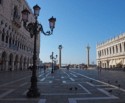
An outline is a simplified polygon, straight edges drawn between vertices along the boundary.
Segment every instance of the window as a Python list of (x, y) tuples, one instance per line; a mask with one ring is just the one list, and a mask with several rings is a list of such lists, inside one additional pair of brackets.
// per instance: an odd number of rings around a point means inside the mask
[(108, 49), (107, 47), (107, 56), (109, 54)]
[(110, 55), (111, 53), (111, 46), (110, 48)]
[(114, 53), (114, 45), (113, 47), (113, 55)]
[(6, 43), (8, 43), (8, 34), (6, 37)]
[(9, 46), (11, 46), (11, 38), (9, 38)]
[(122, 52), (122, 47), (120, 43), (120, 52)]
[(4, 33), (2, 33), (2, 41), (4, 41)]
[(18, 11), (18, 7), (16, 5), (14, 8), (13, 18), (15, 19), (19, 19)]
[(2, 0), (0, 0), (0, 4), (2, 4)]
[(13, 42), (12, 43), (14, 44), (14, 40), (12, 40)]

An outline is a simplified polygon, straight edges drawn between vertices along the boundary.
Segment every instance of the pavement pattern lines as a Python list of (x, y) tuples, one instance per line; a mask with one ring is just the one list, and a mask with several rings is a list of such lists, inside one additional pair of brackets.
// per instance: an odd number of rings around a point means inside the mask
[[(113, 95), (106, 91), (105, 89), (108, 89), (108, 87), (111, 88), (118, 89), (123, 92), (125, 92), (125, 90), (122, 88), (119, 89), (118, 87), (104, 82), (97, 80), (93, 78), (91, 78), (82, 74), (71, 71), (68, 73), (65, 72), (65, 73), (69, 79), (71, 81), (69, 82), (67, 81), (63, 82), (65, 78), (64, 76), (59, 77), (62, 79), (57, 79), (62, 81), (60, 82), (64, 85), (67, 85), (67, 83), (74, 82), (80, 87), (82, 88), (84, 92), (83, 91), (84, 96), (86, 94), (92, 94), (90, 95), (94, 94), (88, 90), (90, 89), (88, 89), (82, 85), (83, 84), (77, 83), (75, 82), (75, 78), (79, 76), (79, 75), (91, 80), (95, 81), (100, 83), (100, 85), (96, 85), (92, 83), (88, 82), (84, 82), (87, 84), (92, 87), (96, 87), (98, 91), (105, 95), (105, 96), (89, 97), (78, 98), (80, 97), (73, 98), (75, 97), (71, 98), (68, 98), (69, 103), (77, 103), (77, 101), (82, 100), (82, 101), (89, 100), (102, 100), (115, 99), (119, 99), (119, 97)], [(17, 89), (10, 89), (5, 92), (1, 94), (0, 95), (0, 100), (9, 100), (9, 98), (4, 99), (2, 99), (6, 96), (10, 94), (16, 90)], [(50, 96), (59, 95), (71, 95), (74, 93), (58, 93), (54, 92), (56, 93), (44, 93), (40, 96), (46, 95), (47, 96), (52, 95)], [(42, 82), (46, 81), (46, 79), (52, 74), (48, 73), (44, 78), (40, 79), (41, 80), (38, 82)], [(17, 80), (13, 82), (11, 82), (1, 85), (1, 87), (6, 86), (15, 82), (17, 82), (23, 79), (26, 79), (24, 78)], [(52, 79), (48, 81), (48, 85), (53, 85), (53, 80), (56, 78), (52, 77)], [(47, 100), (46, 99), (42, 99), (42, 98), (37, 102), (40, 103), (46, 103)], [(26, 100), (28, 99), (20, 98), (13, 98), (13, 100)], [(28, 84), (25, 82), (21, 84), (20, 83), (20, 87), (22, 87)], [(79, 95), (83, 93), (78, 93), (74, 95)], [(42, 74), (40, 74), (39, 78), (45, 74), (40, 75)], [(104, 87), (107, 86), (106, 88)], [(10, 100), (12, 99), (11, 97)], [(23, 94), (24, 96), (24, 93)]]

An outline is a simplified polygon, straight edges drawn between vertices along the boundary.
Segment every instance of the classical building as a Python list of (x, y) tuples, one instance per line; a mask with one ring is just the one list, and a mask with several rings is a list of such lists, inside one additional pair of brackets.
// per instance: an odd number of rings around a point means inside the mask
[[(7, 70), (11, 70), (28, 69), (26, 68), (30, 65), (32, 65), (33, 56), (34, 40), (35, 39), (31, 38), (29, 33), (25, 28), (23, 25), (21, 11), (26, 8), (30, 11), (29, 22), (34, 22), (35, 20), (32, 12), (29, 6), (25, 0), (0, 0), (0, 70), (9, 71)], [(37, 45), (37, 56), (39, 60), (39, 55), (40, 39), (38, 34)]]
[(107, 42), (104, 42), (99, 44), (98, 43), (96, 47), (97, 53), (97, 64), (99, 67), (106, 68), (118, 68), (116, 67), (120, 68), (125, 67), (125, 33), (121, 34), (118, 36), (106, 41)]

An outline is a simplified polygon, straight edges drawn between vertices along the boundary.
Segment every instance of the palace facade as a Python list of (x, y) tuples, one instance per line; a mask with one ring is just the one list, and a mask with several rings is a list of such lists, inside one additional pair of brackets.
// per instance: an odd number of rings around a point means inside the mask
[(104, 42), (99, 44), (98, 43), (96, 47), (97, 57), (97, 66), (104, 68), (121, 68), (125, 67), (125, 33), (119, 35), (118, 36), (106, 41), (107, 42)]
[[(28, 4), (25, 0), (0, 0), (0, 70), (6, 71), (11, 70), (20, 70), (27, 69), (29, 65), (32, 65), (33, 56), (34, 40), (35, 39), (31, 38), (29, 33), (25, 28), (23, 25), (21, 11), (26, 8), (30, 11), (29, 21), (27, 22), (34, 22), (35, 20), (35, 19), (31, 10)], [(37, 60), (39, 60), (39, 56), (40, 40), (40, 39), (38, 34), (37, 45)]]

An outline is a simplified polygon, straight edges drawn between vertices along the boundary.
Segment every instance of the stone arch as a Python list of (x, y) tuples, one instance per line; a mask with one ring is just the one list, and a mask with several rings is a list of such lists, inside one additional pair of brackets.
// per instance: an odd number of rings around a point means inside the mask
[(14, 66), (15, 70), (18, 70), (19, 68), (19, 56), (17, 54), (15, 57)]
[(23, 70), (23, 56), (21, 54), (20, 59), (20, 64), (19, 69), (22, 70)]
[(8, 32), (10, 31), (7, 31), (6, 37), (5, 38), (5, 42), (8, 43), (9, 39), (9, 33)]
[(5, 51), (3, 51), (1, 57), (1, 70), (0, 68), (1, 71), (5, 71), (7, 69), (6, 66), (7, 54)]
[(3, 28), (1, 40), (2, 41), (4, 42), (5, 38), (5, 30)]
[(9, 40), (9, 47), (11, 47), (12, 41), (12, 37), (10, 35)]
[(31, 66), (29, 65), (30, 63), (30, 61), (28, 57), (27, 60), (27, 67)]

